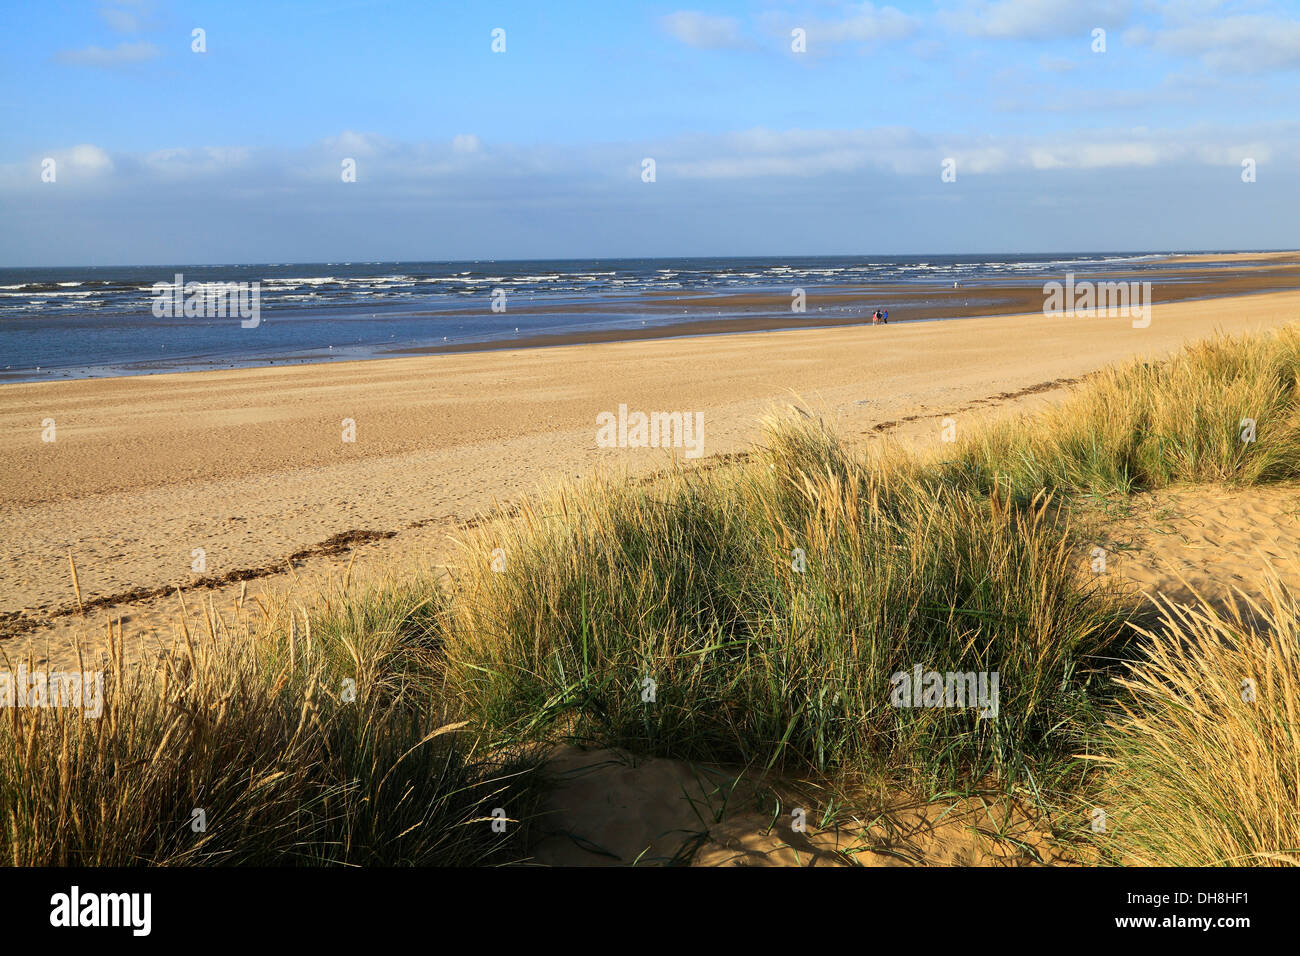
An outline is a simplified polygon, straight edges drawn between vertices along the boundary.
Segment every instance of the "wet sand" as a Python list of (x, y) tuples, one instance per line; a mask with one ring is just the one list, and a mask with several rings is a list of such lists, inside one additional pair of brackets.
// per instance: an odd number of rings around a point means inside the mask
[[(563, 305), (512, 305), (512, 313), (531, 315), (638, 310), (646, 316), (644, 327), (594, 330), (548, 335), (522, 335), (509, 340), (389, 349), (387, 355), (443, 354), (806, 328), (830, 328), (867, 323), (876, 307), (889, 310), (890, 324), (1026, 314), (1043, 310), (1045, 282), (1062, 280), (1062, 275), (1045, 273), (996, 285), (984, 284), (954, 288), (935, 285), (842, 286), (805, 289), (805, 312), (791, 311), (792, 294), (788, 291), (743, 294), (655, 293), (634, 303), (613, 298), (599, 302)], [(1151, 281), (1151, 303), (1161, 304), (1258, 293), (1300, 289), (1300, 252), (1176, 257), (1164, 260), (1176, 269), (1140, 272), (1124, 269), (1078, 277), (1096, 282)], [(419, 315), (475, 315), (430, 311)], [(1186, 268), (1192, 264), (1218, 265), (1212, 269)]]

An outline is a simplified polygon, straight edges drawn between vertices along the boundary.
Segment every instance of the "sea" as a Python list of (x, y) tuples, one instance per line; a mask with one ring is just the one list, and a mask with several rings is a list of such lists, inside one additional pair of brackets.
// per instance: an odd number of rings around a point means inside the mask
[[(836, 307), (870, 311), (870, 305), (889, 307), (888, 299), (870, 295), (871, 290), (960, 286), (977, 289), (1022, 284), (1032, 277), (1123, 271), (1136, 275), (1156, 267), (1168, 272), (1167, 252), (1020, 255), (771, 257), (409, 262), (360, 262), (0, 268), (0, 381), (30, 381), (387, 357), (411, 351), (561, 342), (583, 334), (654, 326), (671, 336), (672, 324), (759, 316), (751, 302), (743, 309), (730, 305), (739, 294), (782, 293), (786, 299), (772, 299), (771, 313), (791, 314), (786, 302), (793, 289), (862, 288), (864, 305)], [(161, 288), (170, 290), (180, 276), (182, 284), (257, 283), (258, 321), (177, 313), (159, 305)], [(820, 313), (800, 318), (800, 326), (815, 325)], [(675, 297), (689, 297), (690, 308), (676, 309)]]

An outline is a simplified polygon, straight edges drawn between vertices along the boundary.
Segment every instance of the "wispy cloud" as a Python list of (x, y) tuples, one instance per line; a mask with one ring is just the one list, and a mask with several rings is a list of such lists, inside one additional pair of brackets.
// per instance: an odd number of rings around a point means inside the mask
[(1245, 73), (1300, 69), (1300, 19), (1264, 14), (1244, 14), (1234, 16), (1188, 20), (1155, 30), (1145, 27), (1135, 27), (1124, 34), (1125, 42), (1146, 46), (1171, 55), (1196, 57), (1210, 70), (1218, 72)]
[[(805, 14), (788, 11), (770, 11), (759, 14), (750, 26), (758, 32), (788, 43), (793, 29), (802, 29), (807, 36), (807, 52), (814, 55), (827, 53), (849, 44), (869, 45), (882, 41), (900, 40), (911, 36), (921, 28), (922, 21), (891, 6), (878, 6), (871, 2), (826, 4), (834, 13)], [(690, 11), (679, 11), (661, 18), (660, 24), (666, 32), (689, 46), (707, 49), (738, 49), (753, 46), (744, 24), (737, 18)]]
[(954, 30), (976, 37), (1029, 40), (1041, 40), (1073, 35), (1085, 35), (1093, 28), (1099, 27), (1109, 30), (1125, 26), (1131, 16), (1133, 5), (1131, 0), (1095, 0), (1085, 3), (1078, 0), (964, 0), (956, 6), (941, 9), (938, 15), (939, 21)]
[(692, 11), (677, 11), (661, 18), (661, 26), (669, 34), (689, 46), (706, 49), (739, 48), (746, 45), (738, 19)]
[(113, 30), (120, 33), (136, 33), (141, 29), (142, 23), (140, 18), (136, 13), (116, 7), (101, 7), (98, 12), (100, 18)]
[(760, 18), (767, 32), (788, 37), (790, 30), (797, 27), (806, 30), (808, 52), (815, 55), (830, 52), (837, 48), (852, 44), (870, 46), (885, 41), (896, 41), (910, 37), (922, 27), (922, 21), (892, 6), (878, 6), (870, 2), (829, 5), (837, 10), (834, 15), (805, 16), (788, 12), (766, 12)]
[(152, 4), (151, 0), (99, 0), (98, 14), (101, 20), (113, 30), (120, 33), (137, 33), (141, 31), (150, 17)]
[(172, 148), (154, 151), (139, 159), (136, 165), (162, 181), (175, 181), (217, 176), (228, 173), (234, 173), (247, 168), (254, 152), (248, 147), (201, 147), (197, 148)]

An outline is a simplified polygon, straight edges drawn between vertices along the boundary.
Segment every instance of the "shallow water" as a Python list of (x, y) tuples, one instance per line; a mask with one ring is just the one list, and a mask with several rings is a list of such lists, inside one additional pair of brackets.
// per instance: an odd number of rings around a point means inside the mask
[[(500, 343), (692, 321), (791, 315), (786, 303), (793, 289), (859, 288), (865, 298), (852, 305), (834, 304), (810, 309), (805, 322), (869, 313), (872, 305), (890, 308), (890, 292), (911, 286), (947, 289), (956, 281), (973, 294), (1070, 271), (1080, 275), (1118, 268), (1136, 275), (1151, 269), (1171, 270), (1156, 254), (1099, 253), (1072, 255), (643, 259), (487, 262), (403, 262), (0, 269), (0, 381), (23, 381), (377, 357), (401, 350)], [(184, 283), (258, 283), (258, 320), (254, 328), (236, 318), (156, 316), (157, 283), (173, 284), (178, 273)], [(710, 299), (747, 293), (777, 295), (766, 305), (750, 303), (741, 311)]]

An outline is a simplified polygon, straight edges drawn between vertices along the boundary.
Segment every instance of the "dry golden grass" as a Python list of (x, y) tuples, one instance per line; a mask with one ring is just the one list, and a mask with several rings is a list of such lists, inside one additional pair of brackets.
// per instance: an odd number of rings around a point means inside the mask
[(1119, 682), (1128, 693), (1117, 718), (1109, 722), (1103, 735), (1104, 773), (1096, 805), (1106, 812), (1106, 829), (1093, 838), (1106, 859), (1129, 865), (1300, 865), (1300, 608), (1295, 597), (1271, 576), (1258, 600), (1244, 595), (1222, 608), (1205, 602), (1193, 608), (1164, 603), (1160, 627), (1144, 632), (1140, 657)]
[[(262, 637), (250, 635), (248, 623), (221, 629), (223, 640), (194, 641), (186, 631), (180, 649), (166, 654), (155, 665), (128, 666), (111, 634), (109, 661), (83, 662), (82, 670), (105, 668), (102, 716), (92, 717), (78, 708), (10, 708), (0, 715), (0, 857), (12, 865), (321, 865), (468, 864), (507, 861), (522, 857), (527, 821), (536, 802), (535, 760), (506, 748), (483, 754), (442, 699), (422, 659), (428, 650), (426, 589), (413, 582), (369, 590), (338, 590), (315, 621), (282, 602), (264, 608)], [(492, 814), (500, 807), (508, 821), (503, 834), (492, 826)]]
[[(985, 777), (1044, 787), (1069, 770), (1073, 725), (1105, 694), (1105, 668), (1123, 634), (1125, 614), (1113, 589), (1079, 558), (1067, 521), (1045, 496), (1020, 508), (997, 496), (955, 488), (925, 472), (850, 452), (819, 419), (796, 415), (767, 421), (763, 447), (751, 462), (708, 472), (678, 470), (649, 485), (604, 476), (526, 502), (517, 516), (478, 526), (464, 537), (461, 562), (446, 583), (446, 611), (440, 618), (449, 692), (469, 706), (479, 724), (530, 737), (575, 736), (591, 744), (690, 759), (725, 760), (833, 774), (875, 774), (935, 792)], [(981, 716), (974, 703), (934, 708), (893, 706), (890, 677), (918, 666), (942, 673), (999, 674), (1000, 702), (996, 716)], [(504, 555), (504, 570), (493, 570), (492, 554)]]
[[(1110, 494), (1158, 488), (1177, 483), (1219, 482), (1248, 485), (1300, 477), (1300, 329), (1290, 326), (1274, 333), (1214, 339), (1189, 345), (1166, 363), (1135, 362), (1097, 372), (1063, 402), (1032, 417), (994, 424), (976, 431), (958, 443), (944, 470), (965, 487), (988, 487), (999, 479), (1017, 496), (1032, 496), (1044, 488), (1072, 494)], [(1242, 440), (1250, 422), (1255, 427), (1252, 441)]]

